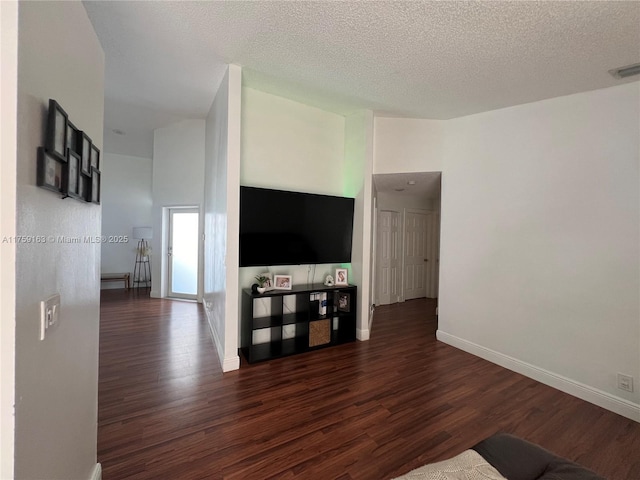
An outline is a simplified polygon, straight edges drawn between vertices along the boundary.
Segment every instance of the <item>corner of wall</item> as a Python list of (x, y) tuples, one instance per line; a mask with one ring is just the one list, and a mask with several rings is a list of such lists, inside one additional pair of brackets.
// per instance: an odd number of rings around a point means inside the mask
[(549, 386), (638, 422), (640, 422), (640, 405), (613, 395), (588, 385), (583, 384), (574, 380), (504, 354), (450, 334), (438, 329), (436, 333), (437, 340), (515, 372), (519, 373)]
[[(2, 117), (2, 123), (0, 147), (0, 196), (2, 200), (0, 207), (0, 224), (3, 236), (13, 238), (16, 234), (16, 205), (17, 163), (16, 159), (17, 139), (18, 45), (18, 2), (0, 2), (0, 55), (2, 67), (2, 81), (0, 85), (0, 113)], [(0, 478), (14, 479), (15, 389), (16, 298), (16, 244), (3, 244), (0, 253), (0, 330), (0, 403)]]

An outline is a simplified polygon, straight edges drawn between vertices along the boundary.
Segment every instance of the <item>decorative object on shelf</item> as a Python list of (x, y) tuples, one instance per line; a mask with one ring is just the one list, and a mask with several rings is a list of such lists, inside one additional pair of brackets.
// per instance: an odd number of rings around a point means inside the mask
[(274, 289), (273, 285), (272, 274), (269, 272), (265, 272), (258, 275), (264, 277), (267, 279), (264, 284), (263, 286), (265, 289), (265, 291), (269, 291)]
[(334, 280), (333, 276), (329, 275), (327, 275), (325, 279), (324, 284), (326, 286), (334, 286)]
[(292, 276), (288, 275), (275, 275), (274, 280), (274, 288), (277, 290), (292, 290)]
[(344, 286), (348, 285), (348, 270), (346, 269), (336, 269), (336, 272), (335, 285), (342, 286)]
[(67, 151), (67, 133), (68, 115), (55, 100), (50, 99), (48, 117), (46, 142), (45, 147), (50, 154), (62, 161), (66, 161)]
[(340, 292), (336, 294), (338, 298), (337, 305), (338, 310), (342, 312), (350, 312), (350, 294), (348, 293)]
[(321, 292), (319, 298), (319, 309), (318, 311), (319, 315), (324, 316), (327, 314), (327, 307), (328, 303), (327, 298), (327, 293), (325, 292)]
[(52, 155), (42, 147), (38, 147), (38, 153), (37, 176), (37, 185), (41, 187), (55, 192), (60, 193), (62, 188), (64, 166), (62, 162), (58, 160), (58, 157)]
[(152, 238), (152, 227), (134, 227), (133, 230), (132, 237), (139, 240), (136, 249), (136, 258), (134, 268), (133, 281), (134, 285), (139, 287), (143, 282), (145, 287), (151, 286), (151, 271), (149, 257), (151, 253), (151, 249), (148, 244), (147, 240)]
[(331, 340), (331, 323), (329, 319), (323, 319), (325, 320), (309, 321), (309, 347), (312, 347), (329, 344)]
[[(271, 283), (271, 278), (268, 276), (264, 274), (259, 274), (254, 277), (258, 283), (256, 286), (255, 292), (259, 293), (263, 293), (266, 291), (267, 285)], [(252, 290), (253, 292), (253, 288), (252, 286)]]

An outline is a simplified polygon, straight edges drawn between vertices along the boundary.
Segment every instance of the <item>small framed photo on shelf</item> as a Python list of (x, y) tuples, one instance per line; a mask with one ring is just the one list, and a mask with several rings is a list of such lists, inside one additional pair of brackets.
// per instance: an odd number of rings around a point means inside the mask
[(80, 155), (81, 159), (81, 173), (82, 173), (88, 176), (92, 176), (91, 167), (91, 161), (90, 157), (91, 153), (91, 140), (84, 131), (78, 131), (77, 138), (77, 145), (76, 152)]
[(292, 277), (289, 275), (274, 275), (274, 288), (277, 290), (292, 290)]
[(92, 169), (91, 184), (91, 202), (96, 204), (100, 204), (101, 175), (101, 172), (96, 169)]
[(40, 147), (38, 150), (37, 173), (37, 185), (41, 187), (55, 192), (60, 193), (62, 189), (63, 175), (63, 163), (58, 160), (57, 156), (54, 156), (44, 148)]
[(348, 270), (346, 269), (336, 269), (335, 281), (335, 285), (340, 286), (344, 286), (348, 285)]
[(338, 311), (345, 312), (350, 312), (350, 294), (348, 293), (341, 292), (337, 293), (337, 295), (338, 299), (337, 304)]
[(76, 153), (68, 149), (68, 158), (66, 172), (63, 184), (63, 191), (67, 196), (79, 198), (78, 183), (79, 185), (79, 172), (80, 156)]
[(67, 139), (67, 133), (68, 115), (55, 100), (50, 99), (47, 125), (46, 148), (49, 153), (61, 161), (66, 161)]

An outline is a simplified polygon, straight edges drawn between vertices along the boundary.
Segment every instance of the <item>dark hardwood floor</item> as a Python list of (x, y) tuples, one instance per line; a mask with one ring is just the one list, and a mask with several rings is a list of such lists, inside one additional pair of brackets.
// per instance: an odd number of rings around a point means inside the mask
[(505, 431), (534, 442), (594, 470), (612, 480), (640, 480), (640, 424), (570, 396), (437, 341), (434, 301), (418, 300), (376, 309), (371, 339), (255, 365), (243, 365), (239, 371), (222, 374), (201, 305), (193, 303), (145, 298), (134, 290), (106, 290), (102, 296), (100, 340), (98, 455), (105, 480), (126, 479), (389, 479), (426, 463), (452, 457), (495, 432)]

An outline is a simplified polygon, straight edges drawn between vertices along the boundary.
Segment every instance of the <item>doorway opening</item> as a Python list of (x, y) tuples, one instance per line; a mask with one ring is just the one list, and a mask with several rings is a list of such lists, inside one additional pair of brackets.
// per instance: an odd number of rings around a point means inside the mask
[(198, 299), (199, 283), (200, 243), (199, 241), (200, 221), (199, 209), (195, 207), (173, 207), (168, 209), (168, 224), (166, 249), (167, 297), (194, 300)]
[(375, 257), (375, 284), (374, 299), (376, 305), (386, 305), (421, 298), (437, 299), (439, 286), (440, 208), (440, 194), (441, 172), (423, 172), (421, 173), (391, 174), (374, 175), (374, 183), (376, 188)]

